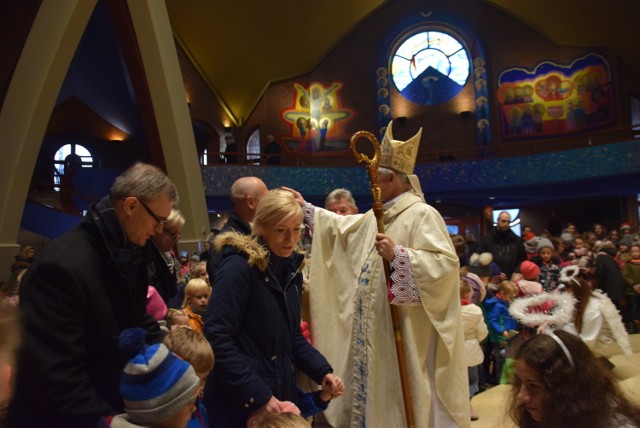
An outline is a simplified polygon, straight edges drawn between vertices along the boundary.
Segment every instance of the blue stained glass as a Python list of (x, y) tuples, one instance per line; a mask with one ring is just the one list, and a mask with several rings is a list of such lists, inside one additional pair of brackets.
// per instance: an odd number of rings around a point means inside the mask
[(425, 31), (408, 37), (397, 49), (391, 60), (391, 71), (392, 79), (396, 87), (405, 98), (417, 103), (432, 105), (449, 100), (459, 93), (466, 82), (470, 72), (470, 63), (468, 55), (461, 43), (449, 34), (437, 31)]

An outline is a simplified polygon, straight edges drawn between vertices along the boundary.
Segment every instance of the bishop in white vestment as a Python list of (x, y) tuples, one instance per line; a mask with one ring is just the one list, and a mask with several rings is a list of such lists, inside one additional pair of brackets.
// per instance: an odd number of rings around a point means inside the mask
[[(313, 234), (310, 275), (310, 311), (313, 343), (327, 358), (345, 383), (345, 395), (332, 402), (325, 414), (328, 421), (335, 428), (358, 427), (400, 428), (407, 426), (389, 304), (398, 306), (414, 419), (416, 427), (466, 427), (470, 425), (467, 372), (459, 295), (459, 262), (444, 221), (438, 212), (424, 201), (418, 180), (413, 171), (421, 132), (406, 142), (393, 140), (390, 123), (382, 143), (379, 174), (384, 206), (384, 233), (378, 233), (374, 213), (370, 211), (362, 215), (340, 216), (326, 210), (305, 204), (306, 225)], [(383, 257), (391, 262), (391, 286), (388, 290), (383, 267)]]

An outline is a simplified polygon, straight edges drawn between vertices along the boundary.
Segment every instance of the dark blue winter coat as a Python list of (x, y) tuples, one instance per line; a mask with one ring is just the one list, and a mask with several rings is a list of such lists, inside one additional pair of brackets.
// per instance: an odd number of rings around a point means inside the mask
[(205, 319), (204, 334), (213, 347), (216, 363), (205, 390), (205, 404), (209, 413), (211, 427), (244, 427), (250, 414), (267, 403), (272, 395), (282, 401), (298, 402), (294, 368), (298, 369), (319, 383), (332, 369), (326, 360), (302, 335), (299, 328), (301, 317), (302, 275), (300, 270), (305, 256), (295, 252), (288, 259), (282, 260), (277, 273), (272, 274), (273, 267), (268, 249), (249, 237), (235, 232), (230, 232), (219, 236), (216, 240), (216, 248), (223, 248), (221, 263), (216, 273), (216, 278)]

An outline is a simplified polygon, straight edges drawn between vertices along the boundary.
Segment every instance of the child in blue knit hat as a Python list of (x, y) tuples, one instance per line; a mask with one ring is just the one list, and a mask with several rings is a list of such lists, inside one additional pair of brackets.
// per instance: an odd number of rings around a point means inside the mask
[(125, 329), (120, 336), (120, 346), (124, 354), (132, 357), (124, 368), (120, 384), (120, 389), (126, 413), (115, 416), (109, 421), (112, 428), (132, 428), (136, 427), (159, 428), (185, 428), (194, 410), (194, 404), (200, 391), (200, 379), (191, 365), (174, 354), (163, 344), (146, 345), (144, 341), (146, 334), (141, 328)]

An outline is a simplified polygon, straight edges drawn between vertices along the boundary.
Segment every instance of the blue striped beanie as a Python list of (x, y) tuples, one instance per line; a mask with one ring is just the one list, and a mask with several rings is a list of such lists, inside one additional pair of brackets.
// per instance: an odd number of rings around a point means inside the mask
[[(154, 423), (164, 421), (175, 415), (193, 399), (200, 384), (200, 380), (192, 366), (187, 362), (180, 359), (163, 344), (146, 345), (143, 340), (146, 335), (143, 329), (136, 329), (124, 330), (120, 337), (120, 346), (125, 354), (129, 354), (134, 350), (140, 348), (138, 353), (129, 360), (124, 369), (120, 384), (120, 390), (124, 403), (126, 412), (131, 422), (138, 424)], [(142, 336), (141, 345), (138, 343), (140, 334)], [(132, 330), (134, 339), (125, 336), (132, 336)]]

